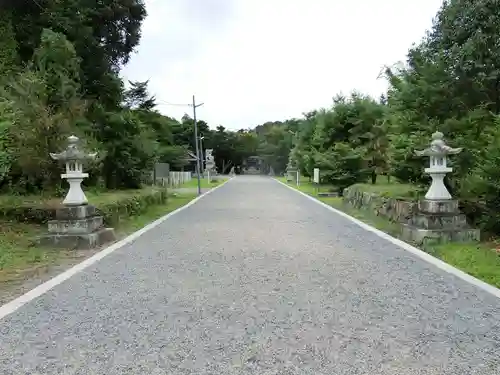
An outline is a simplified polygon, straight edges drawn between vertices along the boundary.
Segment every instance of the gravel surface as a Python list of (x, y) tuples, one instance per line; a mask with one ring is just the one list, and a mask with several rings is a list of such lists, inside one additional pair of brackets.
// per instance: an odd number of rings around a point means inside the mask
[(112, 375), (135, 374), (260, 374), (321, 374), (402, 375), (406, 374), (447, 375), (500, 374), (500, 300), (432, 266), (268, 178), (240, 176), (119, 250), (0, 321), (0, 374), (101, 374)]

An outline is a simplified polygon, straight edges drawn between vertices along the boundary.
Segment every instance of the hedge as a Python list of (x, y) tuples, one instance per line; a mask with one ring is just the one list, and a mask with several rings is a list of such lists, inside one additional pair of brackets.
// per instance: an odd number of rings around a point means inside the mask
[(146, 211), (148, 207), (155, 205), (165, 204), (168, 198), (167, 189), (162, 190), (151, 190), (120, 199), (113, 202), (107, 202), (96, 206), (104, 218), (104, 222), (108, 225), (112, 226), (118, 223), (123, 218), (138, 215)]
[[(104, 217), (104, 220), (107, 225), (113, 225), (119, 222), (123, 218), (143, 213), (149, 206), (153, 205), (164, 204), (167, 200), (168, 195), (166, 189), (155, 189), (149, 188), (147, 189), (112, 192), (105, 192), (97, 194), (88, 194), (89, 203), (94, 205)], [(60, 204), (61, 199), (47, 198), (37, 198), (9, 197), (6, 199), (0, 199), (0, 218), (5, 220), (35, 224), (45, 224), (50, 220), (54, 219), (57, 208)]]

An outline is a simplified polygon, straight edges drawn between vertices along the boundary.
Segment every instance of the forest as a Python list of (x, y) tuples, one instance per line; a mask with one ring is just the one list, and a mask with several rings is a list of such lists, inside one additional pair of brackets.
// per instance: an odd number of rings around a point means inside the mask
[[(455, 147), (464, 147), (464, 151), (452, 160), (454, 171), (447, 181), (453, 195), (459, 198), (464, 210), (475, 225), (494, 233), (500, 233), (500, 147), (500, 41), (500, 12), (494, 0), (451, 0), (445, 2), (435, 17), (432, 27), (419, 42), (409, 47), (406, 62), (389, 62), (382, 72), (389, 85), (388, 91), (376, 99), (359, 92), (333, 95), (331, 107), (313, 109), (299, 118), (268, 122), (237, 131), (228, 131), (232, 124), (208, 124), (200, 119), (198, 125), (204, 148), (213, 148), (218, 173), (228, 173), (231, 166), (240, 167), (248, 156), (259, 155), (264, 162), (263, 173), (283, 173), (289, 164), (295, 166), (306, 176), (310, 176), (314, 167), (320, 167), (322, 182), (337, 186), (339, 190), (357, 182), (378, 181), (377, 177), (420, 185), (429, 183), (423, 172), (425, 160), (414, 156), (414, 151), (427, 146), (434, 131), (444, 132), (447, 143)], [(147, 15), (144, 3), (139, 0), (114, 0), (90, 4), (82, 0), (17, 0), (4, 3), (0, 12), (0, 188), (4, 193), (23, 195), (61, 188), (60, 167), (50, 159), (49, 153), (64, 147), (66, 137), (71, 133), (81, 136), (101, 157), (89, 170), (91, 177), (86, 183), (105, 189), (136, 189), (157, 162), (169, 163), (173, 169), (192, 168), (185, 159), (186, 152), (194, 149), (193, 120), (187, 115), (178, 120), (156, 111), (156, 98), (148, 90), (148, 82), (124, 82), (119, 74), (140, 42), (142, 23)]]
[[(120, 70), (129, 60), (140, 41), (142, 23), (147, 15), (144, 3), (140, 0), (105, 1), (96, 3), (80, 0), (55, 1), (51, 0), (23, 1), (16, 0), (4, 3), (0, 9), (0, 190), (6, 194), (27, 195), (61, 189), (60, 166), (49, 157), (49, 153), (59, 151), (65, 147), (67, 137), (73, 133), (86, 141), (86, 147), (98, 151), (98, 161), (88, 167), (91, 176), (84, 184), (104, 189), (137, 189), (157, 162), (169, 163), (172, 170), (193, 169), (186, 157), (188, 150), (194, 151), (194, 132), (193, 119), (186, 115), (180, 121), (156, 111), (156, 99), (148, 90), (148, 82), (125, 82), (120, 76)], [(229, 131), (222, 125), (212, 126), (201, 120), (197, 122), (199, 135), (203, 137), (203, 147), (213, 149), (219, 173), (228, 173), (231, 167), (240, 165), (246, 157), (255, 154), (257, 147), (255, 133), (247, 130)]]

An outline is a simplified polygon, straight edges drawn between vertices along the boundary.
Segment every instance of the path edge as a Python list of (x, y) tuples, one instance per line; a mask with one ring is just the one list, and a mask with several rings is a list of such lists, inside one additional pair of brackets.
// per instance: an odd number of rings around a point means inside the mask
[(233, 176), (219, 185), (198, 196), (186, 204), (146, 225), (142, 228), (136, 231), (124, 238), (110, 245), (97, 253), (47, 281), (39, 285), (22, 295), (0, 306), (0, 320), (13, 313), (24, 305), (46, 293), (56, 286), (69, 279), (117, 250), (134, 241), (142, 235), (161, 224), (172, 216), (195, 204), (202, 199), (232, 180)]
[(351, 216), (346, 213), (335, 208), (279, 180), (274, 178), (275, 181), (288, 188), (321, 205), (325, 208), (349, 220), (364, 229), (371, 232), (384, 239), (411, 253), (438, 268), (463, 280), (483, 290), (500, 299), (500, 289), (472, 276), (445, 262), (407, 243), (384, 232)]

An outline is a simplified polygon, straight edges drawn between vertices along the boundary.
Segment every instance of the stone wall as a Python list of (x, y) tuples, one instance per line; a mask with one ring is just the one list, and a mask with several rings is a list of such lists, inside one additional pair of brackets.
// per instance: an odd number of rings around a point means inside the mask
[(377, 194), (364, 191), (355, 186), (347, 187), (343, 192), (343, 202), (355, 208), (372, 211), (376, 216), (380, 216), (393, 222), (404, 223), (410, 223), (417, 209), (417, 201), (412, 201), (400, 199), (384, 197)]
[(400, 224), (401, 232), (397, 235), (401, 239), (416, 245), (425, 247), (439, 243), (452, 242), (474, 242), (480, 240), (480, 230), (468, 227), (465, 216), (458, 211), (458, 204), (456, 200), (433, 202), (424, 200), (418, 201), (384, 197), (377, 194), (364, 191), (355, 185), (343, 190), (343, 202), (354, 208), (371, 211), (375, 215), (396, 223)]

